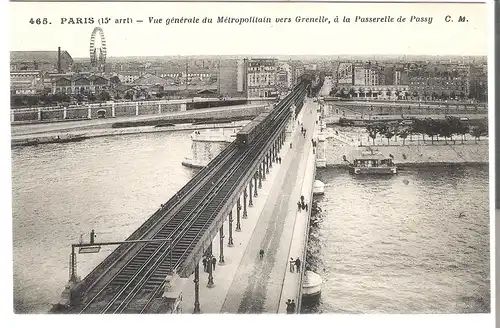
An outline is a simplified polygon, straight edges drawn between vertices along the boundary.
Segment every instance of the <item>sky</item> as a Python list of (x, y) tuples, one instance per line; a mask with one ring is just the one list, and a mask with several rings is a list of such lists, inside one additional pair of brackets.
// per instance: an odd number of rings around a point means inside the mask
[[(383, 54), (398, 55), (487, 55), (489, 48), (489, 18), (487, 4), (405, 3), (258, 3), (75, 3), (10, 3), (9, 50), (57, 50), (58, 45), (75, 57), (88, 57), (91, 31), (98, 25), (104, 30), (108, 51), (108, 57), (131, 56), (208, 55), (259, 55), (263, 54), (286, 55), (340, 55), (344, 54), (363, 55)], [(235, 17), (270, 17), (273, 23), (265, 24), (216, 24), (218, 16)], [(165, 18), (184, 17), (213, 18), (213, 24), (165, 24)], [(365, 18), (390, 16), (394, 18), (394, 23), (354, 23), (356, 16)], [(294, 20), (298, 17), (325, 17), (331, 23), (298, 23)], [(30, 18), (45, 18), (52, 24), (30, 24)], [(409, 22), (412, 16), (432, 19), (432, 23), (424, 22)], [(115, 24), (115, 19), (132, 19), (133, 24)], [(277, 23), (275, 18), (291, 18), (292, 23)], [(67, 24), (78, 17), (88, 24)], [(99, 24), (99, 18), (111, 17), (109, 24)], [(150, 17), (163, 19), (162, 23), (149, 23)], [(468, 22), (458, 22), (458, 16), (465, 16)], [(402, 23), (396, 22), (400, 15), (408, 20)], [(350, 23), (343, 23), (343, 16), (352, 18)], [(454, 21), (445, 23), (447, 14)], [(337, 15), (340, 23), (333, 22)]]

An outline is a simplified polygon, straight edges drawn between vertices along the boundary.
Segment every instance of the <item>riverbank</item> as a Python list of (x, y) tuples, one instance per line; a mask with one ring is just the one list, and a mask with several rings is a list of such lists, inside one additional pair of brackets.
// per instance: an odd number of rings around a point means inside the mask
[[(489, 143), (484, 141), (476, 144), (446, 144), (434, 145), (430, 144), (424, 145), (395, 145), (385, 146), (379, 145), (370, 148), (382, 154), (386, 157), (392, 157), (394, 162), (399, 166), (416, 166), (470, 164), (482, 164), (489, 163)], [(349, 145), (340, 145), (329, 138), (326, 150), (326, 160), (327, 166), (345, 166), (344, 156), (351, 162), (360, 155), (360, 153), (368, 148)]]
[(226, 117), (204, 118), (188, 118), (166, 119), (158, 119), (146, 120), (131, 122), (121, 122), (112, 124), (112, 128), (127, 128), (131, 127), (152, 126), (159, 127), (172, 126), (182, 124), (202, 125), (212, 124), (216, 124), (231, 123), (234, 121), (252, 120), (257, 115), (231, 115), (231, 114)]
[(125, 128), (111, 128), (111, 127), (100, 129), (78, 130), (79, 134), (70, 134), (66, 132), (47, 133), (31, 135), (13, 136), (11, 140), (11, 147), (15, 147), (32, 146), (46, 144), (61, 143), (76, 142), (91, 138), (110, 136), (137, 134), (166, 132), (185, 131), (190, 131), (206, 129), (235, 128), (240, 128), (249, 122), (247, 121), (237, 121), (230, 123), (202, 124), (196, 125), (189, 124), (172, 126), (154, 127), (156, 126), (144, 126)]

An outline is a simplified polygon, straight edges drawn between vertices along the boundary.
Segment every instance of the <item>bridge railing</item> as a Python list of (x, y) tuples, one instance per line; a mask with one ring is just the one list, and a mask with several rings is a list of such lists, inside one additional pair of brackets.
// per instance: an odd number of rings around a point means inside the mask
[[(312, 184), (309, 196), (309, 202), (308, 207), (310, 210), (308, 213), (308, 219), (307, 218), (306, 228), (304, 232), (304, 245), (302, 257), (303, 261), (303, 266), (300, 277), (299, 276), (298, 288), (297, 313), (300, 313), (302, 304), (302, 290), (307, 267), (306, 265), (308, 240), (310, 227), (311, 218), (309, 215), (311, 213), (313, 206), (314, 188)], [(312, 183), (314, 184), (314, 179), (316, 175), (316, 153), (312, 153), (313, 159), (312, 161), (313, 165)]]

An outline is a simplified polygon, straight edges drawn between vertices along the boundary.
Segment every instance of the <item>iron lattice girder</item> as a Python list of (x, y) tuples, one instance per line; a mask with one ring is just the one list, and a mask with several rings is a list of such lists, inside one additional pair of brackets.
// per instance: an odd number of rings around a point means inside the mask
[[(268, 142), (254, 162), (251, 167), (247, 171), (231, 195), (203, 235), (195, 246), (190, 254), (177, 270), (176, 270), (180, 277), (187, 278), (193, 273), (196, 266), (202, 258), (205, 251), (210, 245), (216, 236), (231, 210), (232, 210), (241, 194), (244, 192), (245, 186), (249, 183), (260, 164), (286, 125), (290, 117), (287, 115), (287, 117), (277, 130), (278, 131)], [(287, 111), (293, 103), (286, 109)]]

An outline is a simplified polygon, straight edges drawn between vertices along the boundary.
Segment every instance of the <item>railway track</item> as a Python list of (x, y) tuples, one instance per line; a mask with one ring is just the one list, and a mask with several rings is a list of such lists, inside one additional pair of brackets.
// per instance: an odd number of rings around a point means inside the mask
[[(169, 254), (165, 254), (168, 242), (164, 242), (159, 245), (155, 243), (149, 243), (143, 246), (136, 255), (127, 262), (119, 272), (115, 274), (107, 284), (94, 296), (90, 300), (79, 313), (94, 313), (96, 307), (99, 308), (102, 299), (114, 294), (117, 301), (126, 292), (130, 285), (139, 281), (140, 276), (148, 275), (148, 265), (158, 259), (162, 259)], [(189, 219), (198, 208), (202, 207), (206, 196), (217, 184), (217, 182), (232, 163), (236, 156), (236, 149), (234, 149), (231, 156), (226, 157), (224, 161), (221, 165), (217, 166), (214, 174), (210, 179), (213, 183), (205, 183), (191, 198), (188, 203), (173, 215), (159, 230), (152, 239), (159, 239), (174, 238), (175, 233), (181, 233), (183, 228), (190, 222), (185, 219)], [(166, 268), (167, 272), (171, 268)], [(110, 310), (106, 306), (106, 311)], [(175, 244), (175, 240), (171, 242)]]
[[(286, 110), (292, 102), (296, 104), (302, 101), (305, 91), (300, 89), (289, 97), (285, 98), (283, 104), (277, 108), (273, 118), (276, 122), (275, 126), (266, 130), (253, 145), (244, 151), (239, 151), (234, 147), (229, 147), (231, 151), (225, 152), (224, 157), (208, 168), (204, 177), (198, 180), (208, 179), (192, 195), (184, 206), (162, 224), (151, 239), (171, 239), (171, 241), (146, 244), (115, 273), (85, 304), (79, 313), (114, 313), (143, 312), (154, 298), (162, 289), (166, 275), (173, 269), (179, 267), (194, 248), (206, 230), (217, 216), (222, 207), (259, 156), (265, 151), (264, 146), (273, 135), (275, 131), (275, 127), (284, 125), (290, 113)], [(161, 214), (163, 219), (169, 212)], [(193, 184), (187, 190), (192, 190)]]
[[(153, 239), (155, 231), (160, 227), (168, 223), (172, 213), (182, 201), (177, 195), (189, 196), (199, 185), (203, 185), (204, 181), (216, 170), (218, 166), (227, 161), (229, 156), (236, 151), (235, 145), (229, 145), (205, 167), (196, 174), (177, 194), (170, 198), (164, 206), (159, 209), (126, 240)], [(125, 256), (136, 250), (140, 249), (141, 245), (125, 244), (121, 245), (92, 271), (87, 275), (83, 281), (78, 284), (74, 291), (75, 295), (82, 295), (88, 298), (87, 291), (92, 289), (101, 282), (102, 278), (108, 274), (109, 270), (123, 260)]]

